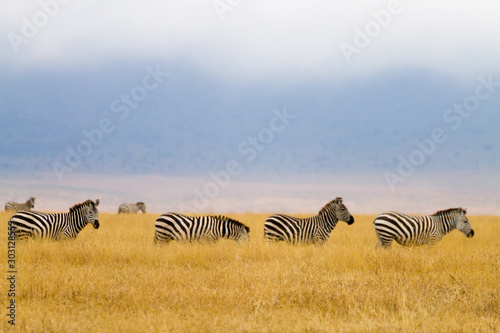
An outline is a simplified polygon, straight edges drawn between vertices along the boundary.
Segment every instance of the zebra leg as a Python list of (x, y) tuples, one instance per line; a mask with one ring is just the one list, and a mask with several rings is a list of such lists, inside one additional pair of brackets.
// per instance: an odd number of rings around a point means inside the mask
[[(326, 241), (325, 239), (318, 235), (317, 235), (313, 238), (312, 243), (317, 246), (323, 246)], [(307, 244), (308, 242), (306, 241), (304, 242), (301, 243)]]
[(161, 234), (156, 232), (154, 238), (154, 244), (158, 245), (161, 244), (168, 244), (169, 242), (174, 240), (175, 239), (167, 235), (161, 235)]
[(154, 239), (154, 243), (155, 245), (167, 243), (167, 241), (163, 239), (160, 238), (158, 234), (159, 233), (155, 233)]
[(376, 248), (377, 249), (381, 249), (379, 248), (386, 249), (390, 249), (391, 247), (392, 240), (391, 242), (379, 243), (377, 243)]
[(217, 243), (219, 239), (218, 237), (210, 236), (206, 238), (205, 241), (209, 244), (213, 244)]
[(15, 235), (16, 241), (21, 241), (19, 242), (25, 241), (29, 238), (32, 237), (32, 234), (28, 232), (22, 231), (16, 231)]
[(376, 233), (378, 241), (378, 242), (376, 246), (376, 250), (377, 249), (381, 248), (388, 249), (390, 248), (392, 243), (392, 239), (383, 239), (377, 230), (376, 229)]
[(158, 238), (160, 237), (155, 237), (154, 240), (154, 244), (157, 245), (165, 245), (167, 244), (172, 240), (167, 238), (166, 239)]
[(276, 234), (267, 232), (267, 230), (264, 230), (264, 239), (268, 244), (275, 243), (280, 242), (278, 241), (282, 241), (286, 240), (284, 238), (277, 235)]
[(275, 243), (281, 241), (286, 241), (286, 239), (279, 229), (278, 229), (272, 224), (265, 224), (264, 229), (264, 237), (268, 242), (269, 243)]
[(30, 238), (37, 239), (37, 237), (40, 238), (40, 231), (37, 229), (30, 227), (21, 227), (17, 225), (15, 227), (15, 234), (16, 240), (20, 241), (24, 241)]
[(157, 235), (158, 234), (155, 234), (154, 239), (154, 244), (157, 245), (160, 243), (159, 239)]

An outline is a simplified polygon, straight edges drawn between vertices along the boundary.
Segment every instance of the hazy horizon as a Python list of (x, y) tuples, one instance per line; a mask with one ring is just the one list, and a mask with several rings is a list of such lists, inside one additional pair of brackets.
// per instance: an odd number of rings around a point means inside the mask
[[(446, 176), (427, 182), (409, 179), (407, 183), (400, 186), (393, 192), (383, 180), (373, 183), (369, 177), (344, 176), (321, 179), (297, 179), (286, 182), (262, 182), (241, 180), (237, 176), (225, 178), (221, 176), (213, 178), (209, 176), (201, 178), (170, 178), (159, 175), (104, 175), (74, 174), (69, 176), (64, 183), (59, 182), (50, 174), (38, 174), (30, 176), (18, 174), (9, 180), (0, 177), (0, 204), (9, 201), (25, 202), (31, 195), (36, 197), (35, 210), (46, 211), (65, 211), (73, 205), (88, 199), (101, 199), (99, 211), (116, 214), (119, 204), (145, 201), (148, 213), (164, 213), (170, 211), (190, 213), (242, 213), (247, 212), (266, 213), (315, 214), (328, 202), (338, 196), (342, 197), (350, 212), (355, 215), (380, 213), (384, 211), (399, 211), (411, 214), (431, 214), (439, 210), (457, 207), (467, 208), (470, 215), (500, 215), (500, 198), (495, 195), (500, 184), (500, 177), (493, 179), (482, 179), (484, 186), (473, 191), (468, 181), (462, 179), (462, 189), (457, 192), (454, 177)], [(433, 175), (428, 175), (427, 179), (431, 180)]]

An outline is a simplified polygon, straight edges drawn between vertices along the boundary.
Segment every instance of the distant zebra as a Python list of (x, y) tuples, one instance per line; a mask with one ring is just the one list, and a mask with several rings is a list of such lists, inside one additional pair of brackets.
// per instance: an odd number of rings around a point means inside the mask
[(13, 212), (21, 211), (25, 210), (28, 211), (34, 208), (35, 202), (36, 197), (29, 197), (31, 198), (24, 203), (21, 203), (9, 202), (5, 204), (5, 211), (15, 211)]
[(136, 202), (138, 203), (122, 204), (120, 205), (118, 209), (118, 214), (123, 213), (137, 213), (140, 211), (142, 211), (145, 215), (146, 211), (146, 207), (144, 202)]
[(292, 244), (312, 244), (321, 245), (329, 239), (331, 233), (339, 220), (345, 221), (349, 225), (354, 224), (354, 219), (342, 202), (342, 198), (337, 197), (322, 208), (316, 216), (305, 218), (298, 218), (280, 214), (274, 215), (267, 218), (264, 225), (264, 237), (269, 241), (285, 241)]
[(455, 229), (457, 229), (463, 233), (469, 238), (474, 237), (474, 232), (466, 216), (466, 210), (462, 208), (454, 208), (440, 211), (433, 215), (425, 216), (411, 216), (394, 212), (389, 212), (379, 215), (374, 221), (374, 226), (378, 241), (377, 247), (381, 247), (389, 248), (393, 240), (404, 246), (415, 246), (427, 244), (434, 244), (442, 239), (444, 235)]
[(68, 239), (75, 239), (80, 231), (90, 222), (95, 229), (99, 229), (98, 212), (99, 198), (95, 203), (91, 200), (75, 205), (69, 209), (69, 213), (56, 213), (50, 214), (31, 211), (24, 211), (15, 213), (10, 219), (9, 226), (13, 227), (15, 231), (16, 239), (23, 240), (28, 238), (57, 240)]
[(197, 217), (187, 216), (175, 213), (167, 213), (158, 217), (155, 223), (155, 235), (154, 239), (155, 243), (166, 243), (173, 240), (192, 241), (216, 241), (221, 238), (231, 239), (240, 242), (249, 240), (249, 236), (250, 228), (239, 222), (224, 216), (205, 216)]

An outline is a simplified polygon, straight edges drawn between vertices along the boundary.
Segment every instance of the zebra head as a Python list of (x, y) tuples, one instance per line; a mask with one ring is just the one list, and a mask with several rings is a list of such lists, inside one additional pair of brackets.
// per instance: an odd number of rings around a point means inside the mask
[(136, 204), (137, 208), (145, 214), (146, 212), (146, 207), (144, 202), (137, 202)]
[(34, 208), (35, 205), (35, 201), (36, 197), (30, 197), (30, 198), (26, 203), (27, 208), (30, 209)]
[(474, 235), (474, 231), (471, 226), (466, 216), (466, 209), (460, 208), (457, 209), (456, 222), (456, 228), (461, 232), (467, 236), (468, 238), (472, 238)]
[(242, 224), (242, 229), (241, 227), (239, 233), (239, 237), (235, 239), (237, 243), (246, 242), (250, 240), (249, 231), (250, 233), (250, 228), (245, 225)]
[(92, 225), (95, 229), (98, 229), (100, 225), (98, 219), (98, 210), (96, 207), (99, 205), (100, 201), (99, 199), (96, 199), (95, 203), (91, 200), (86, 201), (90, 204), (87, 205), (86, 214), (86, 216), (88, 220)]
[(226, 230), (225, 234), (223, 237), (234, 240), (238, 243), (249, 241), (250, 237), (249, 234), (250, 228), (240, 222), (225, 216), (218, 216), (215, 218), (222, 222), (226, 226), (225, 230)]
[(349, 225), (353, 224), (354, 222), (354, 218), (350, 213), (343, 203), (341, 197), (337, 197), (337, 198), (333, 200), (326, 205), (320, 210), (319, 215), (325, 214), (334, 215), (337, 220), (341, 220), (345, 222)]

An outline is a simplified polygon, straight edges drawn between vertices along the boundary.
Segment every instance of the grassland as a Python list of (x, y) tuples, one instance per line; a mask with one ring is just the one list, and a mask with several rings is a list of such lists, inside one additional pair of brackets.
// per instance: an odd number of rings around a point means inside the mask
[[(351, 227), (341, 221), (325, 246), (296, 247), (285, 244), (268, 245), (263, 242), (263, 221), (268, 214), (227, 214), (251, 227), (251, 241), (241, 246), (232, 241), (223, 240), (215, 244), (172, 244), (165, 246), (154, 246), (153, 241), (155, 214), (135, 215), (100, 214), (101, 229), (85, 228), (75, 241), (58, 243), (30, 241), (16, 245), (17, 280), (16, 285), (16, 329), (27, 332), (84, 331), (182, 331), (205, 332), (224, 331), (273, 332), (359, 331), (497, 331), (500, 323), (500, 217), (476, 216), (468, 217), (476, 233), (471, 240), (455, 230), (434, 247), (404, 248), (395, 243), (391, 250), (375, 250), (376, 238), (372, 225), (373, 216), (356, 216), (356, 221)], [(7, 222), (10, 215), (0, 212), (0, 218), (5, 230), (1, 234), (5, 250), (0, 251), (5, 273), (7, 269)], [(2, 279), (1, 302), (4, 314), (8, 303), (6, 279)], [(6, 316), (2, 315), (1, 331), (10, 329)]]

